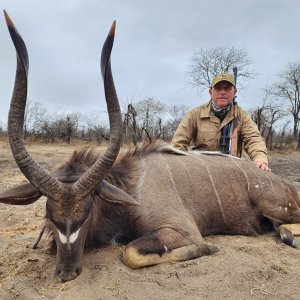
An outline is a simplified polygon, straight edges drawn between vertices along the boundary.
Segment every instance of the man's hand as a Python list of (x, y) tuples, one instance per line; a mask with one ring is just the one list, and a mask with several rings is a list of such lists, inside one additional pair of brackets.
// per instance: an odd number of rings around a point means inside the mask
[(261, 161), (256, 161), (255, 164), (257, 167), (262, 169), (262, 170), (271, 172), (271, 170), (268, 166), (268, 165)]

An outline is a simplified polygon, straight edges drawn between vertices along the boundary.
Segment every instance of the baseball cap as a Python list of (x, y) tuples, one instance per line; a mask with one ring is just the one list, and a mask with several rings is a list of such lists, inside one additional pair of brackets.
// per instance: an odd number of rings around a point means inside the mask
[(234, 78), (231, 74), (227, 73), (222, 73), (215, 76), (215, 77), (212, 82), (211, 87), (213, 87), (218, 83), (222, 81), (226, 81), (230, 83), (234, 86), (236, 86), (235, 83)]

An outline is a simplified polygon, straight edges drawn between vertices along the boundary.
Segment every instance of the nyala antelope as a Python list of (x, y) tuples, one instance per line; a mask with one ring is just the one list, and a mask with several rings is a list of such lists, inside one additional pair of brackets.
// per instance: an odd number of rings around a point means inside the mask
[[(56, 251), (56, 275), (63, 283), (75, 278), (82, 272), (81, 259), (84, 247), (100, 247), (114, 243), (125, 244), (122, 256), (123, 262), (132, 269), (173, 261), (183, 261), (214, 253), (219, 248), (206, 242), (203, 237), (215, 234), (228, 234), (255, 235), (264, 233), (268, 224), (300, 223), (300, 203), (296, 189), (288, 182), (273, 173), (261, 171), (252, 163), (224, 155), (211, 155), (180, 152), (161, 142), (143, 144), (120, 155), (119, 153), (122, 137), (122, 118), (111, 70), (110, 58), (115, 34), (115, 21), (112, 26), (102, 49), (101, 68), (110, 123), (110, 141), (105, 152), (101, 155), (90, 149), (75, 151), (70, 159), (51, 174), (34, 161), (26, 149), (23, 138), (24, 114), (27, 96), (28, 58), (25, 44), (8, 15), (4, 12), (9, 31), (17, 53), (17, 67), (14, 87), (9, 114), (8, 127), (10, 144), (15, 161), (29, 182), (4, 191), (0, 195), (0, 202), (12, 205), (28, 205), (36, 201), (43, 195), (47, 197), (45, 227), (53, 234)], [(288, 229), (284, 228), (280, 231), (283, 242), (296, 246), (292, 235)]]

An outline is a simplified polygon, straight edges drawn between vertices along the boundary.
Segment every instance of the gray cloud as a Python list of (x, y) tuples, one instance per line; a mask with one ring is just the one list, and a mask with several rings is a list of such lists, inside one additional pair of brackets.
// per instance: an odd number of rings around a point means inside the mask
[[(185, 87), (187, 66), (194, 52), (203, 47), (234, 46), (246, 49), (253, 60), (258, 77), (250, 82), (248, 89), (241, 91), (238, 97), (239, 103), (247, 109), (261, 101), (263, 87), (276, 79), (276, 74), (291, 61), (299, 61), (299, 40), (297, 36), (300, 27), (298, 14), (300, 7), (300, 2), (296, 0), (255, 0), (201, 1), (197, 0), (183, 1), (178, 0), (152, 1), (75, 0), (71, 1), (47, 0), (40, 1), (32, 0), (2, 0), (2, 8), (6, 9), (27, 44), (30, 60), (29, 85), (29, 99), (41, 103), (50, 110), (86, 112), (105, 109), (99, 66), (99, 58), (102, 45), (113, 19), (117, 20), (116, 40), (112, 56), (113, 71), (120, 101), (133, 97), (137, 100), (147, 97), (154, 97), (168, 104), (186, 104), (192, 107), (209, 99), (207, 94), (197, 95), (197, 90)], [(6, 28), (4, 17), (0, 17), (0, 120), (6, 122), (13, 85), (15, 68), (15, 53)]]

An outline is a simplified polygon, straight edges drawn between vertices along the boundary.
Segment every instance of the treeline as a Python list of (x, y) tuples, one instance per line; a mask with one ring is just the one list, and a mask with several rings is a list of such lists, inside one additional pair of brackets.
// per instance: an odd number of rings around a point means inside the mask
[[(100, 112), (93, 112), (86, 115), (78, 112), (66, 113), (54, 113), (50, 112), (41, 104), (37, 102), (28, 101), (26, 108), (24, 119), (24, 139), (39, 140), (46, 143), (53, 143), (59, 141), (70, 143), (72, 139), (79, 139), (89, 141), (94, 141), (98, 144), (109, 139), (109, 126), (105, 115)], [(183, 105), (176, 105), (169, 107), (160, 101), (152, 98), (148, 98), (129, 105), (123, 109), (123, 139), (124, 143), (131, 143), (135, 144), (144, 139), (163, 139), (167, 141), (171, 140), (180, 121), (190, 107)], [(3, 123), (0, 123), (0, 135), (5, 136), (7, 135), (6, 129)]]
[[(96, 142), (99, 146), (103, 141), (109, 140), (109, 126), (105, 120), (103, 113), (99, 112), (93, 112), (86, 115), (78, 112), (66, 113), (51, 113), (44, 108), (40, 103), (29, 101), (26, 108), (24, 126), (24, 140), (37, 140), (46, 143), (51, 143), (60, 142), (70, 143), (72, 139), (77, 139)], [(137, 102), (135, 104), (131, 103), (123, 107), (123, 142), (127, 144), (135, 144), (145, 139), (162, 139), (169, 142), (172, 138), (178, 125), (182, 118), (191, 107), (184, 105), (176, 105), (169, 107), (160, 101), (152, 98), (148, 98)], [(266, 95), (261, 106), (249, 110), (250, 115), (257, 125), (259, 130), (264, 138), (269, 149), (280, 149), (284, 150), (291, 149), (300, 149), (299, 137), (299, 133), (294, 134), (292, 123), (291, 116), (283, 107), (270, 100), (269, 94)], [(3, 123), (0, 123), (0, 136), (7, 136), (7, 132)]]

